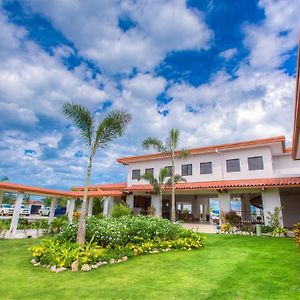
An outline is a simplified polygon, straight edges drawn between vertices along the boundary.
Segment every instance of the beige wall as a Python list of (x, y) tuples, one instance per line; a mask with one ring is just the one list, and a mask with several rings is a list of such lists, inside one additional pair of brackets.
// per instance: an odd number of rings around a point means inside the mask
[(292, 191), (280, 191), (281, 204), (283, 208), (283, 222), (285, 227), (293, 227), (294, 224), (300, 222), (300, 190), (296, 190)]

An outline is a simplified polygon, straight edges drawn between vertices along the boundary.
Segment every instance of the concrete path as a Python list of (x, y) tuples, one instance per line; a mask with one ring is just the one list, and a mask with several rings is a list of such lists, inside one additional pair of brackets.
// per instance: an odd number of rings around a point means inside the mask
[(217, 233), (217, 227), (216, 225), (206, 224), (188, 223), (183, 223), (183, 227), (189, 229), (191, 229), (196, 232), (207, 233)]

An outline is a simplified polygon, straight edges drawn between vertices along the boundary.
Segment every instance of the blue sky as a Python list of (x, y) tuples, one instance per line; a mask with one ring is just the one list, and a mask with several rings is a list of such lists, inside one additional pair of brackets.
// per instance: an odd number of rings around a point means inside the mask
[(299, 21), (300, 2), (280, 0), (242, 1), (235, 0), (201, 1), (174, 0), (78, 1), (57, 0), (49, 1), (30, 0), (18, 1), (0, 1), (0, 131), (0, 175), (9, 177), (12, 182), (66, 189), (83, 183), (87, 161), (87, 152), (77, 131), (60, 112), (64, 102), (74, 101), (86, 105), (100, 119), (110, 109), (125, 109), (132, 114), (133, 119), (123, 137), (115, 141), (103, 152), (96, 156), (91, 183), (125, 181), (127, 168), (115, 162), (117, 157), (142, 154), (141, 143), (144, 138), (150, 136), (164, 138), (169, 130), (175, 127), (181, 130), (181, 145), (193, 147), (286, 134), (288, 144), (291, 140)]

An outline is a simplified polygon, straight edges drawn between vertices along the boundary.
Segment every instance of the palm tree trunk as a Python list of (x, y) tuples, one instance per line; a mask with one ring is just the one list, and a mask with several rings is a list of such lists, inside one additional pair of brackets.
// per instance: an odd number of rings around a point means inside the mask
[(90, 157), (86, 175), (85, 185), (83, 199), (81, 207), (79, 222), (77, 234), (77, 243), (81, 244), (79, 245), (84, 245), (85, 241), (86, 231), (86, 219), (87, 211), (88, 193), (88, 189), (90, 176), (92, 164), (92, 157)]
[(171, 206), (171, 220), (174, 224), (176, 222), (176, 218), (175, 201), (175, 183), (174, 179), (175, 171), (175, 158), (174, 151), (172, 151), (172, 172), (171, 183), (172, 189)]
[(160, 216), (162, 219), (163, 215), (163, 197), (162, 188), (161, 186), (160, 197)]

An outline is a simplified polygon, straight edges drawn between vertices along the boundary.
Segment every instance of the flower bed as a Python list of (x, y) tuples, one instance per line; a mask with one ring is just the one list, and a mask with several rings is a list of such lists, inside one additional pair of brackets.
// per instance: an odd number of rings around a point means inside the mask
[[(92, 217), (88, 219), (87, 226), (87, 233), (86, 238), (89, 242), (83, 247), (75, 243), (77, 228), (77, 224), (70, 224), (65, 226), (59, 234), (50, 239), (44, 240), (39, 244), (30, 248), (33, 258), (32, 263), (36, 266), (40, 265), (51, 268), (53, 271), (62, 270), (65, 268), (71, 268), (76, 271), (80, 268), (85, 271), (98, 267), (106, 263), (122, 262), (135, 255), (139, 255), (158, 252), (176, 250), (188, 250), (197, 249), (203, 247), (204, 236), (183, 228), (178, 224), (173, 224), (167, 220), (152, 217), (140, 216), (137, 217), (127, 216), (126, 217), (99, 219)], [(78, 268), (73, 268), (75, 262)]]

